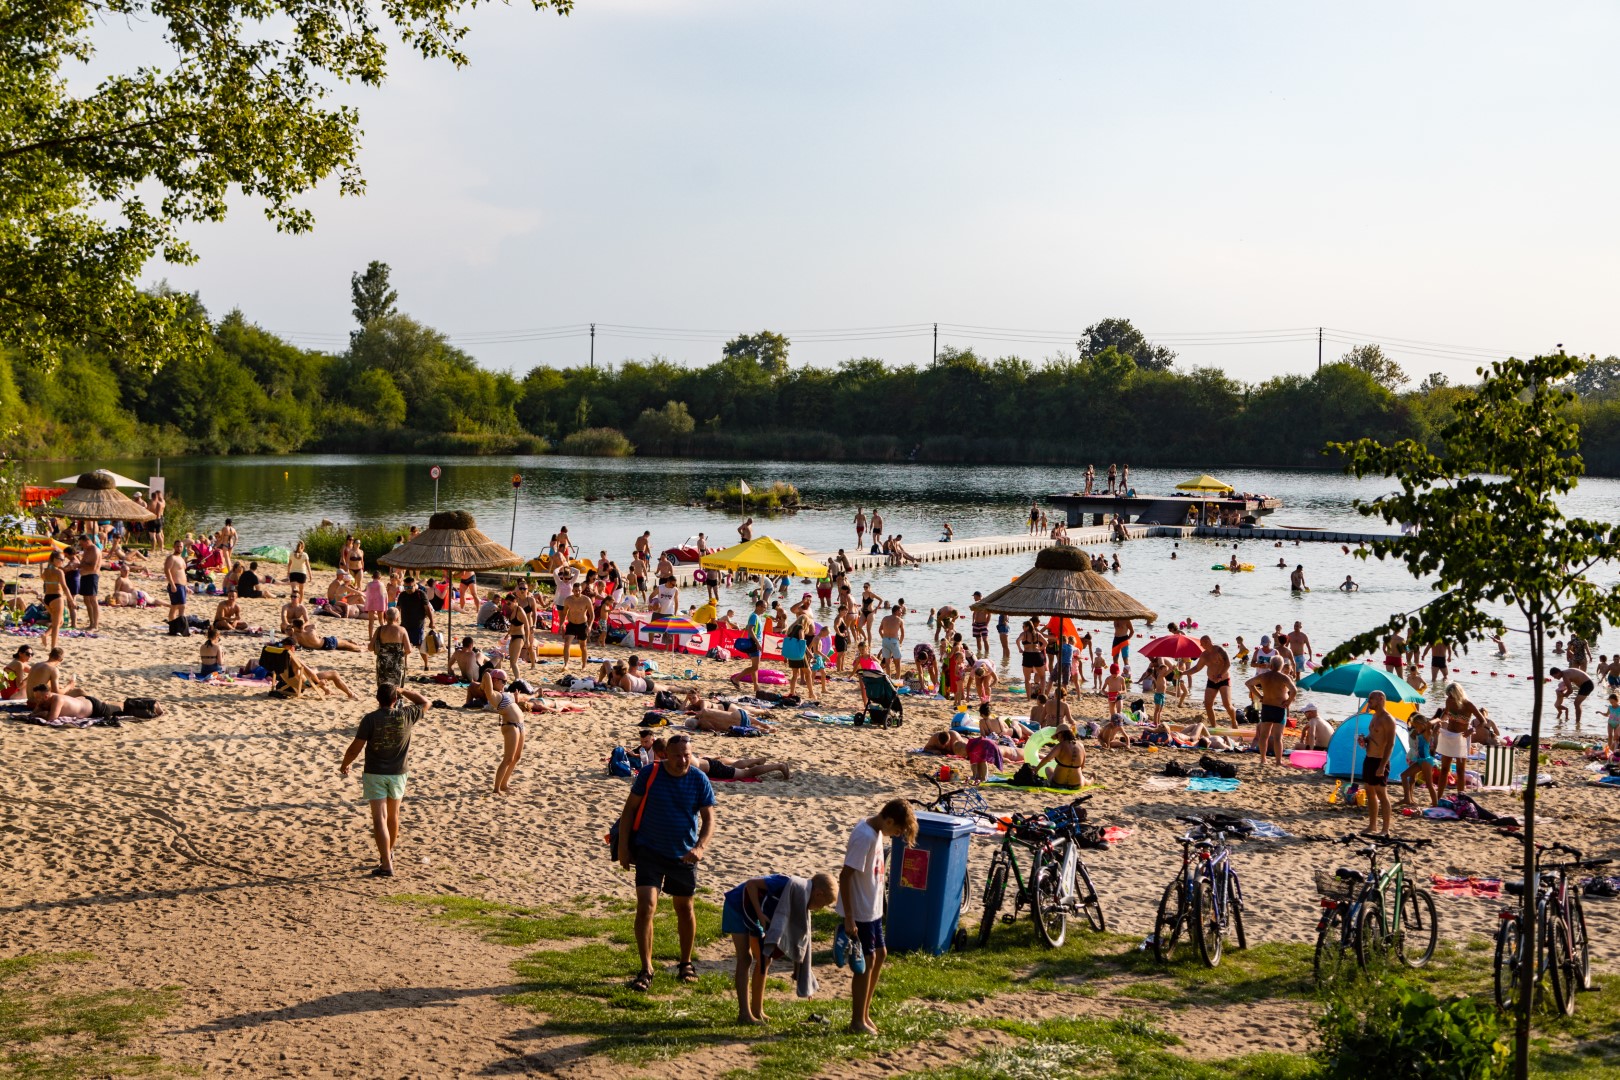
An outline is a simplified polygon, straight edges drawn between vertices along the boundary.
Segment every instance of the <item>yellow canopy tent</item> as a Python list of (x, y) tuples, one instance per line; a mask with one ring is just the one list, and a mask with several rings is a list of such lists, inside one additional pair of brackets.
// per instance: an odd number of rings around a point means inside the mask
[(799, 577), (822, 578), (829, 575), (826, 565), (807, 552), (793, 545), (768, 537), (760, 537), (702, 557), (699, 564), (707, 570), (740, 570), (775, 575), (789, 575)]

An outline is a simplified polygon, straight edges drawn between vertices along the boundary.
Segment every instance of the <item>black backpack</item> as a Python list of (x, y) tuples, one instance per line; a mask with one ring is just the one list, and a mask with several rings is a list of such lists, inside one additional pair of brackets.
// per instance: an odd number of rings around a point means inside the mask
[(1199, 760), (1200, 767), (1204, 769), (1207, 775), (1227, 779), (1235, 778), (1237, 774), (1236, 766), (1229, 763), (1220, 761), (1208, 755), (1204, 755)]
[(186, 637), (191, 633), (189, 624), (185, 616), (179, 616), (169, 621), (168, 626), (168, 635)]
[(659, 690), (655, 693), (654, 702), (655, 708), (660, 710), (679, 711), (681, 707), (681, 702), (671, 690)]
[(1020, 766), (1013, 776), (1011, 782), (1014, 786), (1025, 787), (1044, 787), (1044, 780), (1035, 770), (1032, 765), (1026, 762)]

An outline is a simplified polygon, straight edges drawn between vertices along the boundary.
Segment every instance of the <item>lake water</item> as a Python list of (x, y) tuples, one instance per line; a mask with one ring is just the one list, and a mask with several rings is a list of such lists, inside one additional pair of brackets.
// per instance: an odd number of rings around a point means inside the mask
[[(429, 467), (440, 464), (439, 506), (471, 511), (486, 534), (525, 555), (537, 554), (562, 525), (591, 558), (604, 549), (625, 566), (635, 536), (650, 528), (655, 551), (703, 531), (717, 547), (735, 541), (740, 514), (685, 506), (707, 487), (742, 478), (757, 488), (778, 480), (793, 483), (816, 509), (756, 522), (756, 534), (776, 535), (814, 551), (853, 547), (855, 507), (880, 508), (888, 528), (913, 542), (938, 539), (942, 522), (950, 521), (958, 538), (1021, 532), (1031, 498), (1079, 487), (1077, 470), (1055, 467), (757, 463), (638, 458), (610, 460), (551, 456), (439, 460), (422, 456), (305, 456), (171, 459), (161, 464), (169, 489), (182, 497), (208, 529), (232, 516), (246, 547), (290, 543), (302, 529), (325, 518), (340, 524), (425, 525), (436, 494)], [(1211, 573), (1210, 566), (1231, 557), (1231, 542), (1181, 541), (1174, 561), (1170, 539), (1104, 546), (1123, 563), (1114, 583), (1158, 612), (1161, 621), (1193, 618), (1219, 642), (1241, 635), (1251, 647), (1275, 625), (1301, 621), (1319, 652), (1391, 614), (1417, 608), (1434, 594), (1397, 565), (1347, 557), (1336, 544), (1303, 544), (1278, 551), (1270, 541), (1242, 541), (1237, 554), (1258, 568), (1252, 573)], [(1337, 473), (1223, 470), (1218, 475), (1239, 489), (1278, 496), (1285, 505), (1264, 523), (1384, 532), (1383, 522), (1358, 516), (1351, 501), (1392, 490), (1385, 480), (1358, 481)], [(988, 593), (1030, 567), (1032, 556), (1020, 555), (870, 571), (853, 582), (870, 580), (878, 593), (916, 609), (907, 639), (923, 640), (927, 610), (947, 601), (965, 609), (975, 589)], [(1528, 728), (1528, 649), (1523, 635), (1509, 633), (1510, 656), (1498, 662), (1490, 645), (1477, 645), (1462, 659), (1460, 680), (1506, 731)], [(1620, 511), (1620, 480), (1591, 478), (1569, 496), (1565, 508), (1573, 515), (1612, 522)], [(37, 463), (26, 467), (34, 480), (47, 480), (101, 465), (143, 481), (156, 470), (155, 460)], [(1140, 469), (1131, 474), (1139, 493), (1168, 492), (1192, 471)], [(1288, 570), (1274, 567), (1279, 558), (1304, 565), (1313, 592), (1299, 597), (1288, 592)], [(1317, 698), (1328, 716), (1345, 715), (1347, 699)], [(1348, 573), (1362, 586), (1356, 594), (1336, 590)], [(1620, 649), (1620, 634), (1608, 633), (1597, 651)], [(742, 590), (731, 590), (722, 600), (743, 611)], [(513, 474), (522, 475), (514, 522)], [(1602, 729), (1596, 714), (1582, 724), (1586, 732)], [(1503, 558), (1512, 558), (1512, 539), (1503, 537)], [(1588, 699), (1594, 715), (1604, 694)], [(1523, 625), (1504, 612), (1508, 626)], [(1209, 595), (1217, 581), (1224, 595)]]

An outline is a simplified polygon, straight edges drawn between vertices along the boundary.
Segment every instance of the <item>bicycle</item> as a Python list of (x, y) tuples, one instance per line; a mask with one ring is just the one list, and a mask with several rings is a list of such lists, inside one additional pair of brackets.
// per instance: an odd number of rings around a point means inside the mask
[(935, 797), (931, 800), (907, 799), (913, 807), (926, 811), (965, 817), (990, 816), (990, 808), (977, 784), (965, 784), (948, 790), (943, 786), (939, 772), (921, 774), (922, 778), (932, 783), (935, 789)]
[[(1591, 989), (1590, 947), (1579, 885), (1571, 886), (1570, 871), (1609, 865), (1610, 859), (1584, 859), (1580, 850), (1558, 843), (1537, 846), (1535, 907), (1538, 936), (1531, 993), (1537, 994), (1544, 979), (1549, 982), (1555, 1011), (1566, 1016), (1573, 1014), (1576, 992)], [(1494, 988), (1497, 1005), (1505, 1011), (1512, 1011), (1519, 1001), (1521, 968), (1526, 952), (1525, 934), (1519, 911), (1506, 908), (1498, 914), (1501, 921), (1497, 935), (1494, 972)], [(1543, 855), (1552, 850), (1573, 856), (1569, 861), (1544, 864)]]
[(1185, 930), (1194, 943), (1205, 965), (1212, 968), (1219, 964), (1224, 951), (1222, 937), (1229, 922), (1233, 929), (1239, 950), (1247, 947), (1243, 916), (1243, 897), (1238, 873), (1230, 861), (1231, 849), (1227, 843), (1228, 832), (1246, 836), (1253, 831), (1238, 820), (1195, 816), (1177, 819), (1195, 827), (1178, 838), (1183, 847), (1181, 868), (1163, 892), (1152, 937), (1155, 957), (1162, 963), (1174, 963)]
[[(1367, 873), (1343, 867), (1330, 874), (1319, 869), (1315, 873), (1322, 909), (1312, 967), (1319, 986), (1330, 986), (1340, 978), (1347, 954), (1352, 955), (1362, 971), (1383, 961), (1391, 947), (1405, 967), (1421, 968), (1432, 958), (1438, 941), (1437, 915), (1432, 894), (1417, 886), (1408, 887), (1402, 853), (1428, 846), (1431, 840), (1404, 841), (1388, 837), (1347, 835), (1336, 842), (1343, 844), (1368, 842), (1355, 853), (1370, 859)], [(1379, 871), (1380, 851), (1386, 847), (1394, 850), (1395, 858), (1388, 870)], [(1386, 913), (1391, 906), (1396, 914), (1392, 930)]]
[[(1015, 922), (1022, 907), (1029, 906), (1039, 939), (1050, 948), (1060, 947), (1066, 939), (1068, 916), (1080, 913), (1097, 932), (1107, 928), (1100, 900), (1079, 852), (1079, 830), (1084, 814), (1077, 808), (1091, 796), (1082, 796), (1067, 807), (1058, 807), (1030, 818), (1014, 814), (1007, 822), (985, 815), (1007, 829), (987, 874), (978, 943), (986, 946), (1005, 899), (1009, 876), (1016, 882), (1012, 914), (999, 916), (1006, 922)], [(1021, 848), (1028, 852), (1030, 872), (1026, 879), (1017, 852)]]

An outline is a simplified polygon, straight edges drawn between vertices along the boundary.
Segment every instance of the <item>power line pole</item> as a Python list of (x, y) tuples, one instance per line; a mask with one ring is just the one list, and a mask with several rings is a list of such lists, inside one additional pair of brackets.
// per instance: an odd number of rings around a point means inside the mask
[(596, 333), (595, 328), (595, 323), (590, 323), (590, 367), (594, 369), (594, 345)]
[(1318, 337), (1318, 360), (1317, 371), (1320, 372), (1323, 358), (1323, 328), (1319, 326)]
[(933, 362), (937, 364), (938, 350), (938, 322), (933, 323)]

